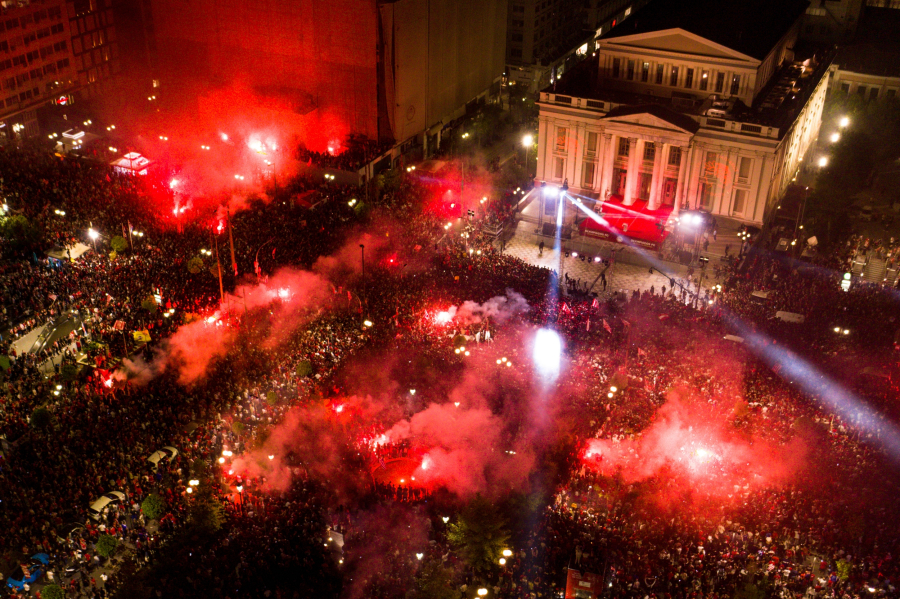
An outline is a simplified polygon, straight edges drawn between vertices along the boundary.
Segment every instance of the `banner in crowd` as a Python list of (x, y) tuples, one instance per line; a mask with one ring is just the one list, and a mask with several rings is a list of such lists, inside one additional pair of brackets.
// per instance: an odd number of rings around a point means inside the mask
[(572, 569), (568, 569), (565, 595), (565, 599), (596, 599), (600, 594), (602, 583), (602, 577), (597, 574), (586, 572), (583, 573), (577, 570)]

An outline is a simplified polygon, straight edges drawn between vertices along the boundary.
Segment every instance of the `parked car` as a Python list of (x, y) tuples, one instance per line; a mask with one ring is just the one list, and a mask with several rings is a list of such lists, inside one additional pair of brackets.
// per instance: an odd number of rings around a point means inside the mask
[(163, 459), (173, 460), (180, 452), (175, 447), (169, 446), (165, 446), (154, 452), (148, 457), (148, 462), (150, 462), (154, 470), (158, 468), (159, 462)]
[(116, 491), (111, 491), (94, 501), (87, 510), (91, 518), (95, 520), (99, 520), (102, 513), (110, 504), (122, 503), (127, 499), (123, 492)]
[(27, 563), (21, 565), (7, 580), (7, 586), (13, 589), (19, 590), (23, 590), (26, 583), (30, 585), (37, 581), (46, 571), (49, 561), (49, 556), (43, 553), (39, 553), (32, 556)]

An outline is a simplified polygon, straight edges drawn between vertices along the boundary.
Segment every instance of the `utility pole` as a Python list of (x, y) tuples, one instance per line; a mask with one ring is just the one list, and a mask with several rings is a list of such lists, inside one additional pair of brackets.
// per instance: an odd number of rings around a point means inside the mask
[(236, 263), (234, 246), (233, 241), (232, 228), (230, 220), (230, 209), (226, 213), (230, 247), (231, 259), (233, 271), (236, 278), (238, 274), (238, 268)]
[(221, 262), (219, 258), (218, 242), (218, 238), (216, 235), (215, 239), (215, 243), (217, 266), (218, 274), (220, 290), (220, 306), (224, 306), (225, 301), (224, 298), (224, 291), (222, 273)]
[(359, 244), (361, 251), (361, 274), (363, 285), (363, 295), (366, 296), (366, 288), (365, 273), (364, 250), (365, 247), (364, 244)]

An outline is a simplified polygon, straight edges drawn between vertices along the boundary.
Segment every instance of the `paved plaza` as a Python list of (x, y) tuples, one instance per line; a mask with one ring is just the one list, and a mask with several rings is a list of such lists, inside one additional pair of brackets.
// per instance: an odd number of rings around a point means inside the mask
[[(652, 286), (658, 294), (663, 286), (670, 288), (669, 277), (694, 290), (701, 274), (700, 269), (695, 268), (688, 286), (688, 267), (681, 264), (659, 260), (658, 253), (576, 235), (570, 240), (563, 241), (560, 249), (554, 249), (554, 238), (537, 235), (537, 203), (527, 198), (523, 203), (515, 231), (505, 240), (504, 251), (534, 265), (549, 268), (575, 279), (588, 286), (588, 290), (601, 296), (608, 295), (616, 291), (649, 291)], [(737, 236), (739, 223), (728, 220), (721, 223), (715, 239), (711, 239), (708, 249), (700, 254), (709, 258), (709, 264), (703, 274), (702, 287), (706, 292), (723, 281), (715, 277), (715, 271), (726, 251), (733, 255), (740, 249), (740, 242)], [(601, 272), (605, 272), (607, 286), (604, 291), (600, 278)], [(595, 261), (597, 256), (612, 263), (608, 268), (604, 262)], [(541, 241), (545, 244), (543, 252), (538, 248)], [(564, 254), (567, 250), (570, 254), (567, 259)], [(652, 266), (654, 273), (649, 273)]]

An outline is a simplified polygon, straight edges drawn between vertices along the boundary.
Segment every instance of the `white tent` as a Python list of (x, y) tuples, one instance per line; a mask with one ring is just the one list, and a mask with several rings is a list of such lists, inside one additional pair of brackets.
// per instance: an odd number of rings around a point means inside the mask
[(60, 260), (76, 260), (92, 248), (90, 246), (80, 242), (76, 242), (73, 246), (66, 248), (59, 249), (55, 248), (47, 251), (46, 254), (51, 257)]
[(801, 323), (805, 322), (805, 317), (801, 314), (791, 312), (783, 311), (777, 311), (775, 316), (776, 318), (785, 322), (797, 323)]

